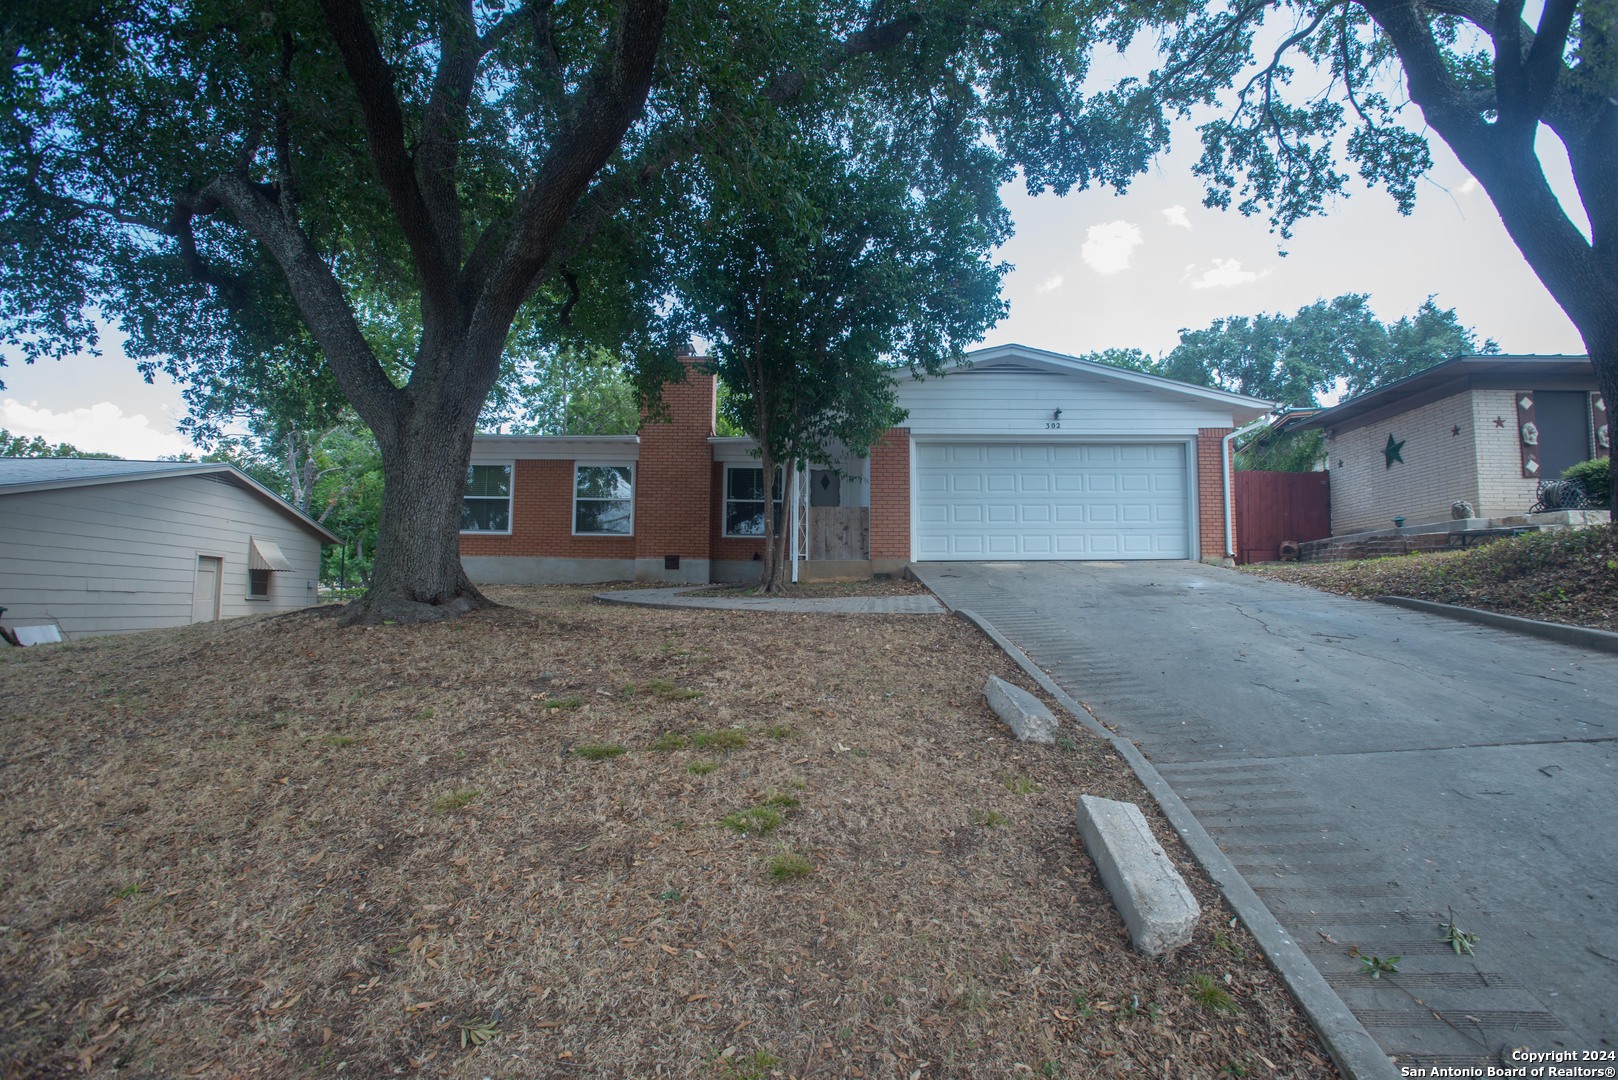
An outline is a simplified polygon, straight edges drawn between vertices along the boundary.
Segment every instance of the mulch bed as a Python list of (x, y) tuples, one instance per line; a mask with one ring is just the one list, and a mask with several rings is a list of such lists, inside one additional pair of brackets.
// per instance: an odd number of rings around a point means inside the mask
[(1335, 563), (1266, 563), (1242, 568), (1247, 572), (1356, 597), (1394, 595), (1603, 630), (1618, 631), (1618, 532), (1611, 524), (1573, 531), (1525, 534), (1466, 551), (1439, 552)]
[[(340, 629), (329, 615), (300, 612), (0, 654), (0, 1075), (285, 1076), (301, 1075), (834, 1077), (1123, 1076), (1335, 1076), (1288, 994), (1111, 748), (1070, 724), (1062, 747), (1011, 742), (980, 696), (987, 674), (1027, 681), (970, 626), (949, 617), (869, 617), (659, 610), (594, 604), (588, 588), (493, 589), (506, 607), (435, 625)], [(1205, 906), (1193, 945), (1164, 961), (1135, 954), (1072, 824), (1081, 792), (1138, 801)]]

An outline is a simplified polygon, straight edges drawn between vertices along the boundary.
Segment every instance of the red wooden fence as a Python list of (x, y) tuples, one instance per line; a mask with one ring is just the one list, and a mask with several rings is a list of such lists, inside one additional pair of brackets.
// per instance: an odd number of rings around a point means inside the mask
[(1282, 541), (1310, 541), (1330, 536), (1329, 484), (1327, 472), (1294, 473), (1240, 470), (1234, 473), (1234, 491), (1237, 561), (1242, 564), (1277, 560)]

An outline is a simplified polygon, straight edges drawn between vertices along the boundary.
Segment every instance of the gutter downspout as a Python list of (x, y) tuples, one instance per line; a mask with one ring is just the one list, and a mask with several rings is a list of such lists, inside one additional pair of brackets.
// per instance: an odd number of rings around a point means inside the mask
[(789, 474), (792, 479), (792, 496), (789, 509), (790, 563), (791, 583), (797, 584), (799, 580), (799, 556), (800, 552), (799, 533), (800, 524), (799, 499), (802, 488), (800, 473), (800, 462), (794, 460), (790, 474), (784, 472), (784, 479)]
[(1268, 424), (1268, 414), (1230, 432), (1221, 439), (1222, 484), (1225, 533), (1225, 559), (1234, 564), (1235, 559), (1234, 542), (1232, 460), (1231, 446), (1234, 440), (1241, 435), (1258, 426)]

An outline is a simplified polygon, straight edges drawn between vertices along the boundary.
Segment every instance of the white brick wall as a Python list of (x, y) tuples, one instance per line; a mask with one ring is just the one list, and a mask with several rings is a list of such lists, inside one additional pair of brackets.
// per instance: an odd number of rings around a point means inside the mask
[[(1327, 439), (1328, 468), (1331, 473), (1332, 529), (1334, 535), (1391, 527), (1394, 516), (1404, 516), (1407, 525), (1450, 520), (1450, 505), (1459, 499), (1479, 504), (1480, 496), (1475, 450), (1480, 438), (1482, 412), (1472, 404), (1473, 393), (1462, 393)], [(1402, 461), (1387, 466), (1384, 451), (1389, 435), (1403, 444)], [(1510, 405), (1510, 391), (1501, 391), (1506, 406)], [(1520, 471), (1514, 457), (1512, 472)], [(1489, 512), (1479, 505), (1480, 515)]]
[[(1476, 390), (1472, 395), (1478, 433), (1477, 451), (1481, 474), (1478, 507), (1480, 516), (1497, 517), (1524, 514), (1535, 501), (1538, 478), (1522, 478), (1521, 446), (1516, 420), (1515, 390)], [(1494, 424), (1496, 418), (1504, 420), (1504, 427)]]

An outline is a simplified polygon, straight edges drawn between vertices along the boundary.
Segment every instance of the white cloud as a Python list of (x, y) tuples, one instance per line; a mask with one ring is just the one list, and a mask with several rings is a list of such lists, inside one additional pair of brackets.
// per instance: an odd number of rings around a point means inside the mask
[(1456, 190), (1459, 194), (1468, 195), (1480, 190), (1480, 185), (1476, 178), (1468, 175), (1464, 182), (1460, 184)]
[(143, 414), (125, 415), (121, 407), (109, 401), (58, 413), (33, 403), (25, 404), (15, 399), (0, 400), (0, 425), (17, 434), (29, 437), (39, 436), (51, 443), (68, 442), (82, 451), (110, 453), (133, 459), (156, 459), (159, 455), (196, 452), (196, 448), (174, 430), (167, 420), (157, 427)]
[(1255, 271), (1243, 270), (1240, 260), (1214, 258), (1212, 267), (1201, 271), (1200, 275), (1196, 276), (1198, 269), (1194, 264), (1187, 268), (1187, 277), (1191, 278), (1192, 287), (1196, 289), (1226, 288), (1244, 285), (1268, 276), (1270, 271)]
[(1138, 226), (1126, 221), (1118, 220), (1089, 227), (1081, 253), (1084, 261), (1099, 273), (1110, 276), (1127, 268), (1133, 251), (1144, 241)]
[(1180, 228), (1191, 229), (1192, 226), (1188, 218), (1185, 206), (1177, 204), (1171, 207), (1166, 208), (1161, 211), (1169, 224)]
[(1065, 275), (1058, 273), (1048, 278), (1036, 287), (1036, 292), (1041, 294), (1053, 291), (1061, 287), (1065, 281)]

